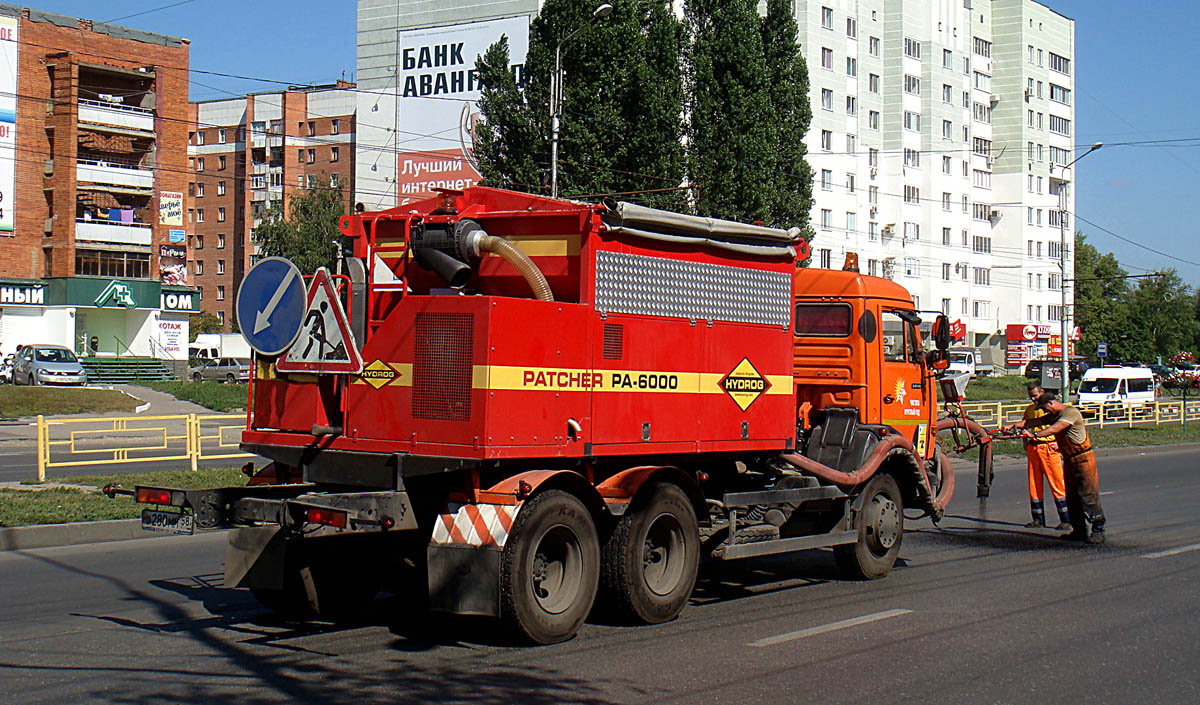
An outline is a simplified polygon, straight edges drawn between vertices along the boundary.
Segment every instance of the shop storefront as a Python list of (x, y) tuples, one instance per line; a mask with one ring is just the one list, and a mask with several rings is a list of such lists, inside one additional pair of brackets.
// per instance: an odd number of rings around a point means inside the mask
[(0, 280), (0, 354), (10, 354), (21, 344), (61, 344), (86, 357), (141, 357), (168, 360), (185, 360), (190, 314), (198, 312), (198, 293), (186, 287), (166, 286), (157, 281), (95, 277), (69, 277), (38, 280)]

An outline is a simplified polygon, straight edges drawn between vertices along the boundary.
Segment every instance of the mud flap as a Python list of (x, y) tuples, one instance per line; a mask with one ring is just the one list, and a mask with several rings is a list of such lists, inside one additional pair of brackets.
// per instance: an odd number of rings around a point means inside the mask
[(277, 526), (245, 527), (231, 530), (226, 548), (225, 567), (225, 587), (250, 587), (279, 590), (283, 589), (286, 556), (285, 533)]
[(499, 575), (503, 548), (499, 546), (478, 546), (430, 544), (427, 551), (429, 600), (430, 609), (434, 611), (469, 615), (499, 617)]

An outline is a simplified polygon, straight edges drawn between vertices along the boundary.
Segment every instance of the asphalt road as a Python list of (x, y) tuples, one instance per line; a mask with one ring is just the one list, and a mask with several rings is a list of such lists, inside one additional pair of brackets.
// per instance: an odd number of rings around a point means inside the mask
[(284, 625), (259, 608), (246, 591), (221, 588), (224, 536), (216, 534), (0, 554), (0, 702), (153, 704), (386, 703), (462, 702), (467, 703), (972, 703), (1200, 703), (1200, 452), (1193, 448), (1101, 459), (1101, 486), (1111, 534), (1106, 547), (1071, 544), (1019, 526), (1029, 518), (1021, 469), (1002, 470), (985, 510), (973, 496), (972, 477), (960, 478), (960, 491), (940, 529), (916, 521), (905, 535), (901, 563), (886, 579), (864, 584), (837, 580), (830, 552), (818, 551), (709, 569), (684, 615), (671, 624), (635, 628), (588, 624), (574, 641), (545, 648), (503, 646), (477, 621), (445, 621), (421, 630), (395, 599), (376, 600), (374, 620), (360, 626)]

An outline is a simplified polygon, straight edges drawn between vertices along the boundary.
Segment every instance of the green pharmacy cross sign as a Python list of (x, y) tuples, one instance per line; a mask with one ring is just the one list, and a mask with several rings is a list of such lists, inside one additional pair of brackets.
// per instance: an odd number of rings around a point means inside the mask
[(103, 307), (110, 302), (118, 306), (131, 309), (136, 307), (136, 301), (134, 300), (132, 290), (130, 286), (117, 280), (113, 280), (109, 284), (96, 298), (94, 302), (97, 307)]

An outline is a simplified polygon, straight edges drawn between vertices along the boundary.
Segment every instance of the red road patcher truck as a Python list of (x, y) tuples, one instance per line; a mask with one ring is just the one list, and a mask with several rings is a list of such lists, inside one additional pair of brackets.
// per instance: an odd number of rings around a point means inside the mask
[(280, 372), (277, 357), (257, 357), (242, 448), (272, 460), (244, 487), (191, 491), (146, 487), (108, 490), (160, 506), (144, 524), (169, 525), (160, 512), (175, 512), (200, 529), (230, 528), (225, 585), (249, 587), (266, 606), (289, 615), (334, 615), (366, 603), (382, 585), (434, 611), (492, 616), (529, 641), (547, 643), (571, 638), (596, 604), (628, 623), (659, 623), (676, 617), (690, 598), (701, 563), (830, 546), (843, 573), (859, 580), (884, 577), (897, 558), (907, 514), (939, 520), (953, 490), (953, 474), (935, 442), (938, 424), (934, 368), (945, 367), (948, 327), (943, 317), (932, 325), (936, 345), (925, 351), (911, 295), (897, 283), (860, 274), (852, 255), (843, 271), (802, 268), (809, 247), (794, 232), (679, 214), (623, 203), (589, 204), (479, 187), (388, 210), (344, 217), (340, 229), (354, 241), (340, 298), (364, 366), (358, 374)]

